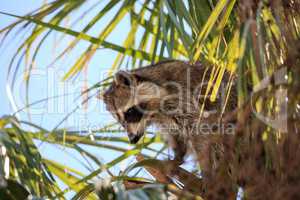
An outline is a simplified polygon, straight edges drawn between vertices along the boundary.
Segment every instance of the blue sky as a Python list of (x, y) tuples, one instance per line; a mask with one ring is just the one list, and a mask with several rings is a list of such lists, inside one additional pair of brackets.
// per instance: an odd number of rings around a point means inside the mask
[[(15, 0), (11, 0), (13, 1), (1, 1), (0, 4), (0, 10), (3, 11), (7, 12), (12, 13), (24, 14), (28, 12), (33, 8), (35, 8), (43, 1), (41, 0), (36, 0), (24, 1), (26, 0), (21, 1)], [(9, 105), (5, 88), (7, 69), (6, 64), (7, 66), (8, 59), (4, 56), (0, 56), (0, 63), (2, 67), (0, 67), (0, 95), (2, 103), (0, 107), (0, 115), (3, 115), (11, 113), (12, 111)], [(1, 14), (0, 19), (1, 19), (0, 26), (1, 29), (10, 23), (16, 20), (12, 18), (2, 15)], [(2, 55), (3, 55), (2, 51), (0, 51)], [(32, 4), (36, 4), (35, 6)]]
[[(86, 76), (82, 73), (74, 79), (67, 81), (62, 81), (62, 78), (89, 44), (88, 42), (80, 42), (72, 53), (68, 54), (65, 59), (54, 64), (51, 64), (56, 57), (74, 38), (58, 33), (54, 33), (46, 41), (37, 57), (30, 81), (29, 91), (30, 97), (30, 103), (44, 98), (59, 95), (72, 94), (62, 98), (52, 99), (45, 103), (38, 104), (31, 107), (31, 116), (33, 121), (46, 128), (51, 129), (56, 126), (61, 119), (74, 108), (79, 105), (82, 99), (77, 98), (83, 89), (84, 82), (90, 86), (97, 82), (105, 77), (107, 70), (112, 64), (117, 54), (111, 50), (105, 49), (100, 49), (95, 55), (89, 65)], [(112, 120), (101, 101), (94, 98), (89, 103), (90, 106), (85, 109), (81, 109), (68, 120), (60, 127), (69, 128), (86, 128), (86, 126), (101, 126), (106, 121)], [(12, 114), (13, 110), (8, 101), (8, 95), (6, 89), (6, 84), (8, 65), (12, 56), (16, 49), (16, 44), (20, 44), (21, 37), (14, 37), (18, 34), (14, 33), (9, 35), (11, 36), (1, 48), (0, 63), (2, 67), (0, 69), (0, 95), (4, 100), (0, 108), (0, 115)], [(11, 1), (1, 1), (0, 5), (1, 11), (21, 15), (26, 13), (40, 6), (43, 0), (13, 0)], [(14, 88), (13, 93), (18, 108), (22, 108), (24, 104), (25, 95), (23, 91), (24, 87), (24, 78), (25, 62), (22, 62), (16, 80), (17, 80)], [(107, 16), (101, 23), (97, 24), (95, 28), (88, 34), (96, 36), (99, 30), (105, 26), (112, 16)], [(0, 29), (4, 27), (17, 19), (5, 15), (1, 15)], [(108, 38), (116, 43), (121, 43), (123, 34), (119, 32), (115, 32)], [(79, 30), (83, 27), (85, 20), (82, 20), (72, 29)], [(27, 119), (27, 112), (19, 112), (21, 119)], [(86, 19), (87, 20), (95, 14), (98, 8), (89, 13)], [(126, 21), (120, 25), (124, 31), (128, 25)], [(97, 0), (90, 0), (86, 7), (93, 5)]]

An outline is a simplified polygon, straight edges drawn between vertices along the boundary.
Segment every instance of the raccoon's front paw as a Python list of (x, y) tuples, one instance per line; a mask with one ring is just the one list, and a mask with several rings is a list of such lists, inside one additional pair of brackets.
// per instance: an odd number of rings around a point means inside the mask
[(168, 175), (171, 177), (176, 177), (177, 174), (178, 176), (180, 165), (184, 163), (183, 162), (182, 160), (170, 159), (171, 160), (167, 160), (163, 161), (165, 162), (165, 167), (167, 167)]

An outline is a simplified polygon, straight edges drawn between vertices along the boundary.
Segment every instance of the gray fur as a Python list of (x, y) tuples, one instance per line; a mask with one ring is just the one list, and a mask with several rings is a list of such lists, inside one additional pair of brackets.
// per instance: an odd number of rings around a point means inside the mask
[[(142, 135), (149, 125), (157, 125), (166, 136), (166, 140), (175, 153), (175, 160), (182, 164), (185, 155), (189, 152), (194, 152), (203, 163), (205, 165), (204, 155), (207, 150), (216, 136), (209, 134), (202, 134), (198, 126), (200, 124), (210, 124), (218, 122), (222, 108), (223, 98), (218, 98), (216, 102), (204, 101), (203, 97), (206, 91), (207, 86), (205, 83), (209, 80), (212, 68), (207, 68), (199, 64), (191, 65), (185, 62), (173, 60), (158, 63), (154, 65), (147, 66), (127, 72), (122, 71), (117, 73), (113, 82), (109, 88), (104, 94), (104, 101), (108, 109), (128, 132), (129, 138), (133, 138), (138, 134), (137, 141)], [(129, 108), (135, 108), (141, 105), (143, 105), (143, 116), (140, 121), (132, 123), (128, 123), (125, 118), (129, 116), (128, 112)], [(236, 105), (236, 98), (234, 95), (229, 101), (229, 105), (227, 110), (233, 110)], [(227, 83), (230, 75), (226, 72), (223, 83)], [(200, 111), (204, 104), (204, 115), (200, 116)]]

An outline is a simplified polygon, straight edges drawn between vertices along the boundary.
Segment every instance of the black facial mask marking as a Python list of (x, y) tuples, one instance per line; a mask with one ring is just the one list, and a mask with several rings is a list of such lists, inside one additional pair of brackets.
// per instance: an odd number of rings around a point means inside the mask
[(143, 104), (142, 104), (138, 106), (134, 106), (128, 109), (124, 114), (125, 121), (128, 123), (134, 123), (139, 122), (142, 118), (144, 114), (143, 111), (145, 109), (145, 105)]
[(143, 116), (143, 114), (136, 106), (132, 106), (134, 107), (129, 108), (124, 114), (125, 121), (128, 123), (132, 123), (139, 122)]

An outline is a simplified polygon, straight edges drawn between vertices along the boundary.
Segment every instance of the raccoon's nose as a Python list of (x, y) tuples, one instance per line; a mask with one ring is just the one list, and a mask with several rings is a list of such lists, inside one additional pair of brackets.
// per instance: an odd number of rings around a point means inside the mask
[(129, 141), (131, 144), (136, 144), (139, 140), (141, 136), (141, 135), (138, 134), (128, 133)]

